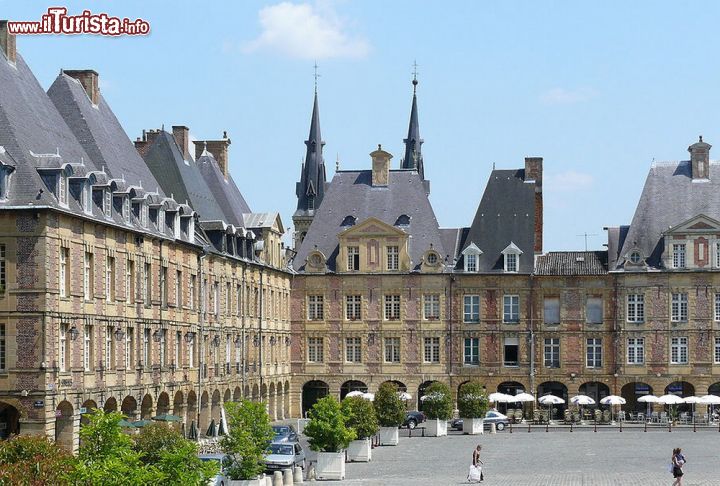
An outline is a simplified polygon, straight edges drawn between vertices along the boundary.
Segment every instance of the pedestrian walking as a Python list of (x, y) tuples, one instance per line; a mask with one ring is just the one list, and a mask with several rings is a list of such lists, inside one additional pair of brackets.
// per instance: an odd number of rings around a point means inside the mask
[(672, 455), (671, 464), (672, 473), (675, 480), (671, 486), (682, 486), (682, 478), (684, 474), (683, 469), (684, 464), (687, 462), (683, 454), (681, 448), (675, 448)]
[(484, 477), (482, 469), (483, 462), (480, 458), (480, 453), (482, 449), (482, 446), (478, 444), (476, 448), (473, 451), (472, 457), (472, 461), (467, 478), (468, 482), (479, 482), (484, 480)]

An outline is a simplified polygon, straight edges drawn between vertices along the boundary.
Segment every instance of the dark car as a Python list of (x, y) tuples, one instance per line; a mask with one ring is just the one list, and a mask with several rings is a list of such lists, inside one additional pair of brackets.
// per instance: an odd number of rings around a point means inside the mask
[(273, 425), (272, 428), (274, 433), (273, 442), (284, 442), (282, 441), (291, 442), (295, 442), (298, 440), (297, 435), (295, 431), (291, 426), (285, 425)]
[[(483, 424), (484, 428), (489, 428), (491, 423), (495, 423), (497, 431), (502, 431), (509, 423), (508, 417), (498, 412), (494, 411), (488, 411), (485, 416)], [(463, 430), (463, 418), (459, 418), (451, 421), (450, 425), (452, 429), (459, 430)]]
[(424, 413), (417, 411), (408, 411), (406, 415), (405, 419), (401, 427), (406, 427), (410, 429), (414, 429), (417, 425), (426, 421), (426, 417), (425, 417)]

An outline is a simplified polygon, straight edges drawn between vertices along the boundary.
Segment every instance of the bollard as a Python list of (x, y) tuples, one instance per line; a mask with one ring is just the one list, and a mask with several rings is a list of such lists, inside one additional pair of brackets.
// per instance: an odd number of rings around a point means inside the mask
[(597, 420), (596, 418), (594, 425), (594, 432), (597, 432)]
[(619, 431), (622, 432), (623, 432), (623, 421), (621, 421), (619, 422), (620, 426)]
[(490, 426), (490, 434), (496, 434), (496, 425), (495, 423), (491, 423)]
[(645, 420), (644, 425), (644, 432), (647, 432), (647, 420)]
[(272, 486), (283, 486), (283, 475), (281, 471), (274, 471), (273, 476), (272, 482)]
[(696, 425), (695, 416), (693, 413), (693, 432), (696, 432)]
[(425, 437), (425, 427), (422, 427), (422, 437)]
[(512, 420), (509, 425), (509, 433), (512, 434)]
[(283, 486), (293, 486), (294, 484), (293, 472), (291, 468), (287, 468), (282, 470), (283, 478)]
[(315, 481), (316, 479), (315, 463), (311, 462), (309, 465), (308, 469), (307, 476), (308, 481)]
[(570, 431), (572, 434), (573, 430), (573, 422), (571, 422), (570, 425)]
[(528, 433), (532, 432), (531, 431), (531, 425), (529, 421), (528, 423)]
[(296, 466), (293, 473), (293, 478), (294, 484), (303, 484), (303, 468)]
[(672, 432), (672, 421), (669, 420), (668, 423), (668, 432)]
[(546, 423), (546, 432), (549, 432), (549, 418), (548, 421)]

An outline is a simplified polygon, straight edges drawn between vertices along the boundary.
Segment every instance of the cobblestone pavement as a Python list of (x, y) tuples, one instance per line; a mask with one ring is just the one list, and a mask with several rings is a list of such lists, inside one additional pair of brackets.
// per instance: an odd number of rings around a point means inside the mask
[(526, 427), (523, 431), (516, 430), (511, 434), (506, 430), (495, 435), (467, 436), (452, 431), (450, 436), (437, 438), (407, 437), (407, 430), (401, 430), (400, 446), (374, 448), (372, 463), (347, 463), (345, 485), (449, 485), (468, 484), (465, 480), (471, 459), (472, 450), (478, 443), (483, 445), (482, 459), (485, 463), (483, 485), (542, 486), (589, 485), (669, 485), (674, 481), (667, 469), (673, 447), (682, 447), (688, 459), (683, 486), (720, 485), (720, 434), (716, 428), (697, 431), (676, 429), (670, 433), (665, 429), (626, 429), (621, 433), (616, 429), (593, 432), (592, 428), (577, 430), (571, 433), (567, 429), (551, 430), (538, 429), (529, 434)]

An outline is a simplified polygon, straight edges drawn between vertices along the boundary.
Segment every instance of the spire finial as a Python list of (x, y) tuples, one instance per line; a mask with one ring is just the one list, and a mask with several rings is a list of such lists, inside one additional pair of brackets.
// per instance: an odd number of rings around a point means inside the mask
[(703, 136), (701, 135), (699, 135), (699, 142), (703, 142)]
[(418, 65), (416, 61), (414, 61), (413, 66), (413, 78), (412, 82), (413, 86), (413, 94), (417, 93), (416, 92), (416, 88), (418, 83), (417, 76), (418, 73), (417, 70)]
[(336, 156), (336, 171), (339, 171), (340, 167), (339, 153), (337, 153)]
[(313, 68), (314, 66), (314, 89), (316, 95), (317, 93), (318, 79), (320, 76), (318, 73), (318, 66), (317, 62), (315, 62)]

